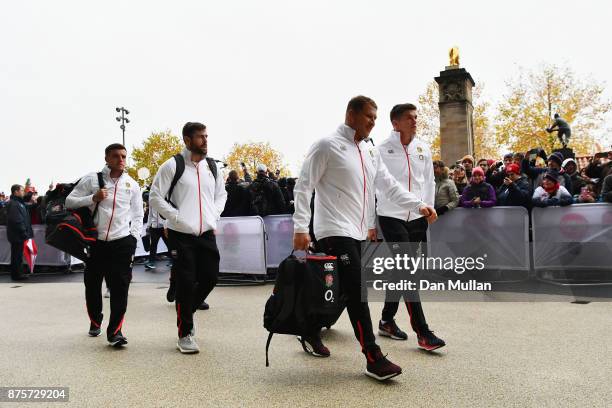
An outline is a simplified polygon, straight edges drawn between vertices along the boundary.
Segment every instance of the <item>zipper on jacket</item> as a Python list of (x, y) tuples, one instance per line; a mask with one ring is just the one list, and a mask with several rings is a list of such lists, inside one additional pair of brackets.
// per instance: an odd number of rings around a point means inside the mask
[[(407, 160), (408, 166), (408, 190), (410, 193), (411, 189), (411, 171), (409, 155), (407, 151), (407, 146), (403, 145), (403, 146)], [(408, 220), (406, 221), (409, 221), (410, 215), (411, 212), (409, 210), (408, 215)]]
[(363, 179), (363, 199), (362, 216), (360, 224), (360, 232), (363, 232), (363, 224), (365, 212), (366, 202), (366, 178), (364, 164), (362, 154), (358, 144), (356, 142), (355, 144), (359, 153), (361, 164)]
[(105, 240), (108, 241), (108, 239), (114, 215), (116, 200), (117, 188), (120, 178), (118, 178), (114, 185), (113, 204), (112, 208), (111, 217), (109, 223)]
[(200, 219), (199, 230), (199, 235), (203, 234), (202, 233), (202, 210), (201, 189), (200, 180), (199, 167), (199, 163), (195, 164), (198, 182), (198, 190), (199, 210)]

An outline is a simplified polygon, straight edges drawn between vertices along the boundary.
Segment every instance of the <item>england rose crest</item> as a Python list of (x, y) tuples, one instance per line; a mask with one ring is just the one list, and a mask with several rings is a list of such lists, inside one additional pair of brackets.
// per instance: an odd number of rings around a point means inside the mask
[(332, 286), (333, 284), (333, 275), (331, 274), (327, 274), (325, 277), (325, 284), (328, 288)]

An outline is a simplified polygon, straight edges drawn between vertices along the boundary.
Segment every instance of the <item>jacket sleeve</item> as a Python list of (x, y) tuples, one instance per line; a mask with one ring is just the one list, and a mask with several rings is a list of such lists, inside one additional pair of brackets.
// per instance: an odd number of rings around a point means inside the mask
[(526, 174), (529, 178), (533, 179), (537, 178), (540, 173), (544, 173), (548, 170), (546, 168), (542, 168), (534, 167), (529, 165), (529, 160), (526, 158), (524, 158), (521, 164), (521, 169), (522, 173)]
[(176, 222), (178, 218), (179, 211), (166, 202), (165, 197), (170, 187), (176, 168), (174, 159), (170, 159), (160, 166), (159, 170), (155, 176), (150, 190), (149, 201), (150, 206), (158, 212), (164, 218), (172, 220)]
[[(413, 193), (408, 191), (391, 175), (378, 153), (377, 156), (377, 168), (374, 182), (376, 190), (382, 192), (392, 202), (406, 209), (406, 218), (408, 218), (408, 212), (412, 211), (417, 212), (427, 204), (422, 201)], [(376, 207), (372, 205), (368, 215), (368, 228), (375, 228), (376, 224)]]
[(546, 193), (542, 187), (538, 187), (534, 192), (532, 198), (532, 203), (534, 206), (541, 207), (546, 207), (547, 205), (548, 194)]
[(473, 202), (472, 204), (468, 186), (466, 186), (463, 191), (460, 197), (459, 205), (464, 208), (472, 208), (473, 206)]
[(25, 240), (27, 236), (25, 221), (22, 211), (20, 211), (18, 204), (14, 202), (9, 202), (8, 206), (7, 223), (7, 227), (14, 228), (16, 229), (18, 234), (21, 239)]
[(459, 195), (456, 187), (454, 183), (450, 182), (451, 183), (447, 183), (448, 193), (450, 200), (446, 206), (447, 206), (449, 210), (456, 208), (459, 204)]
[(223, 179), (220, 174), (218, 174), (215, 183), (215, 188), (214, 201), (215, 207), (217, 211), (218, 216), (216, 217), (218, 221), (221, 215), (224, 210), (227, 199), (227, 193)]
[(481, 200), (481, 207), (485, 208), (488, 207), (492, 207), (496, 205), (496, 196), (494, 188), (490, 185), (488, 187), (489, 196), (489, 200)]
[(565, 206), (569, 205), (573, 203), (573, 198), (571, 194), (565, 189), (560, 189), (560, 194), (559, 203), (561, 206)]
[[(72, 191), (67, 197), (65, 201), (66, 207), (70, 209), (77, 209), (83, 207), (89, 207), (94, 204), (93, 197), (95, 193), (99, 189), (94, 189), (92, 183), (92, 175), (87, 175), (82, 178), (77, 184)], [(96, 185), (97, 187), (97, 175), (95, 175)]]
[(132, 189), (130, 204), (130, 214), (131, 218), (130, 231), (131, 235), (135, 237), (136, 239), (140, 239), (141, 234), (143, 226), (144, 211), (143, 206), (142, 196), (140, 188), (136, 182), (134, 182), (134, 186)]
[(294, 188), (294, 201), (295, 211), (293, 217), (295, 233), (308, 233), (311, 214), (310, 203), (313, 191), (326, 170), (329, 157), (329, 150), (324, 140), (320, 140), (312, 146), (306, 156), (298, 179)]
[[(433, 171), (433, 165), (431, 159), (429, 159), (426, 164), (426, 167), (424, 173), (425, 184), (424, 189), (425, 190), (423, 195), (424, 201), (429, 206), (433, 207), (435, 203), (435, 179)], [(432, 157), (430, 152), (428, 157)]]
[(602, 187), (601, 193), (602, 201), (605, 201), (612, 202), (612, 174), (611, 174), (607, 176), (606, 177), (603, 182)]
[(274, 199), (276, 203), (276, 208), (279, 214), (283, 213), (286, 209), (286, 205), (284, 197), (279, 185), (275, 182), (274, 183), (273, 191), (275, 199), (274, 197)]

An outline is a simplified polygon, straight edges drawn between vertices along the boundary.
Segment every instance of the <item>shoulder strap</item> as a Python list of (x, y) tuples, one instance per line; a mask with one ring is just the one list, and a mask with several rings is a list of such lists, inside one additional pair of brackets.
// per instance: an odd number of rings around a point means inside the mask
[(206, 156), (206, 160), (211, 171), (214, 177), (215, 181), (217, 180), (217, 167), (216, 163), (213, 158), (207, 157)]
[(176, 168), (174, 176), (169, 189), (165, 200), (172, 204), (171, 201), (171, 197), (174, 189), (176, 185), (182, 176), (184, 172), (185, 168), (185, 161), (183, 156), (179, 153), (173, 156), (175, 160), (176, 164)]
[(266, 344), (266, 367), (269, 367), (269, 362), (268, 353), (271, 340), (273, 336), (273, 332), (270, 332), (268, 336), (268, 338)]
[[(103, 178), (103, 173), (98, 171), (97, 176), (99, 187), (99, 189), (103, 189), (105, 185)], [(99, 202), (97, 202), (94, 211), (92, 215), (92, 219), (95, 218), (96, 215), (98, 210), (99, 204)]]

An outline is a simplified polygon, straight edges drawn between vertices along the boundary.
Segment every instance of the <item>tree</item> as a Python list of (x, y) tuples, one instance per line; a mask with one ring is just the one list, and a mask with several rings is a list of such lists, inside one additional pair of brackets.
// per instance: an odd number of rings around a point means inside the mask
[(283, 162), (282, 154), (272, 148), (269, 142), (249, 142), (243, 144), (235, 143), (230, 152), (224, 159), (230, 169), (236, 170), (242, 175), (240, 163), (244, 162), (250, 174), (253, 175), (256, 173), (256, 166), (259, 164), (265, 164), (270, 171), (280, 170), (280, 176), (288, 176), (289, 172), (287, 167)]
[[(134, 149), (131, 155), (133, 163), (127, 170), (129, 175), (133, 178), (138, 181), (141, 186), (150, 185), (161, 164), (182, 150), (183, 146), (181, 139), (177, 136), (172, 134), (169, 130), (158, 132), (152, 132), (150, 136), (144, 141), (140, 147)], [(140, 180), (137, 174), (138, 169), (146, 167), (150, 171), (150, 176), (144, 180)]]
[(544, 65), (534, 71), (521, 68), (517, 77), (506, 82), (507, 93), (498, 106), (495, 127), (495, 139), (497, 144), (508, 146), (512, 151), (523, 152), (536, 147), (542, 147), (548, 152), (561, 145), (555, 132), (549, 133), (544, 130), (552, 124), (552, 114), (557, 113), (569, 123), (572, 129), (572, 136), (570, 140), (570, 146), (577, 155), (585, 155), (594, 153), (596, 137), (605, 119), (605, 115), (612, 109), (612, 104), (603, 98), (604, 87), (594, 80), (580, 78), (568, 67), (561, 68), (554, 65)]
[[(440, 128), (439, 91), (438, 85), (435, 81), (431, 81), (428, 85), (425, 91), (418, 99), (419, 108), (418, 113), (418, 124), (417, 135), (423, 140), (430, 145), (434, 159), (440, 158)], [(475, 148), (475, 154), (476, 158), (495, 158), (499, 157), (499, 153), (498, 146), (495, 142), (488, 115), (488, 110), (490, 105), (483, 97), (484, 84), (479, 84), (472, 89), (473, 97), (473, 124)]]

